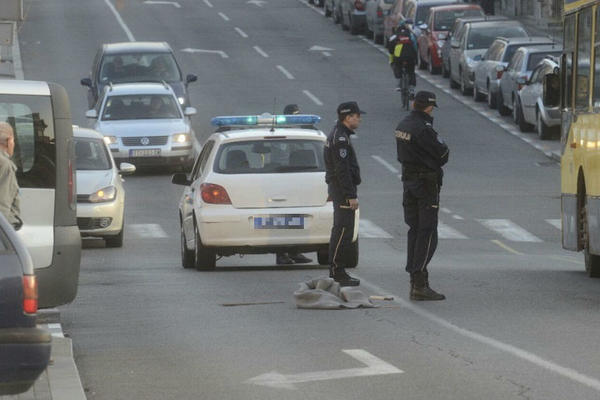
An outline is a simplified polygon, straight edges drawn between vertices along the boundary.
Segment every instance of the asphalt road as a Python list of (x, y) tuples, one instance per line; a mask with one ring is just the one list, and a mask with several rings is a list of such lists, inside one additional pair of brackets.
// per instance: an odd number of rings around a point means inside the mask
[[(63, 329), (72, 337), (77, 365), (89, 399), (503, 399), (596, 399), (600, 397), (600, 356), (598, 346), (600, 284), (585, 275), (581, 255), (562, 251), (556, 222), (560, 217), (560, 173), (558, 164), (489, 119), (420, 78), (417, 87), (436, 92), (440, 106), (433, 124), (451, 148), (441, 199), (439, 248), (430, 266), (432, 286), (446, 294), (447, 301), (417, 305), (408, 301), (408, 276), (404, 271), (406, 230), (401, 209), (401, 186), (395, 154), (393, 128), (403, 115), (385, 55), (361, 38), (348, 34), (299, 0), (238, 1), (228, 0), (180, 0), (177, 5), (128, 0), (74, 2), (63, 0), (25, 0), (26, 19), (19, 33), (25, 78), (57, 81), (66, 87), (70, 96), (74, 122), (85, 126), (86, 96), (78, 81), (87, 75), (96, 49), (101, 43), (130, 40), (165, 40), (173, 47), (185, 73), (197, 73), (198, 82), (190, 86), (192, 103), (199, 111), (193, 122), (200, 141), (210, 134), (210, 116), (280, 111), (286, 103), (298, 103), (303, 112), (323, 115), (322, 130), (330, 130), (338, 102), (355, 99), (367, 111), (355, 142), (364, 179), (359, 189), (363, 234), (359, 267), (354, 271), (363, 281), (362, 289), (369, 294), (391, 294), (397, 299), (377, 309), (342, 311), (296, 310), (292, 296), (301, 281), (327, 274), (315, 264), (285, 268), (274, 266), (274, 256), (227, 257), (218, 261), (216, 272), (202, 273), (180, 267), (177, 209), (181, 188), (171, 184), (169, 174), (151, 170), (126, 178), (126, 242), (122, 249), (104, 249), (101, 241), (86, 241), (82, 262), (79, 293), (75, 302), (62, 308)], [(226, 53), (182, 52), (186, 48), (221, 51)], [(367, 365), (359, 359), (366, 354), (377, 357)], [(122, 24), (109, 6), (114, 5)], [(329, 50), (309, 50), (316, 45)]]

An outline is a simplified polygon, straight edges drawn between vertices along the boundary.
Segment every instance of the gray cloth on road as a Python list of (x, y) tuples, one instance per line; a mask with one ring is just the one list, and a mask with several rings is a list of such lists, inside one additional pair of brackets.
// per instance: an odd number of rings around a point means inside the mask
[(339, 283), (330, 278), (319, 278), (309, 281), (300, 283), (300, 288), (294, 292), (294, 297), (298, 308), (307, 309), (351, 309), (363, 307), (364, 308), (373, 308), (378, 306), (370, 301), (368, 296), (364, 294), (361, 290), (355, 287), (340, 287)]

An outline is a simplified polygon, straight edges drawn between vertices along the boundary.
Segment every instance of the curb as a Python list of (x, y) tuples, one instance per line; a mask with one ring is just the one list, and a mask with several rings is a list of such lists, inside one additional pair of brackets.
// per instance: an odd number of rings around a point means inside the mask
[(81, 383), (78, 371), (73, 358), (72, 340), (68, 338), (53, 336), (51, 355), (51, 363), (47, 369), (50, 391), (52, 399), (69, 400), (87, 400)]

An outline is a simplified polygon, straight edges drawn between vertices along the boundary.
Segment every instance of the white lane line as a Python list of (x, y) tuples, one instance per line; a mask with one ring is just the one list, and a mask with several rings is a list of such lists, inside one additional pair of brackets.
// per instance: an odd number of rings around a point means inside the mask
[(155, 5), (171, 5), (177, 8), (181, 8), (181, 6), (178, 2), (174, 1), (161, 1), (151, 0), (148, 0), (144, 1), (144, 4)]
[(323, 104), (318, 98), (309, 91), (307, 90), (303, 90), (303, 93), (308, 97), (317, 105), (322, 106)]
[(312, 9), (314, 11), (323, 16), (325, 15), (325, 14), (324, 10), (322, 10), (313, 5), (309, 4), (306, 0), (297, 0), (301, 3)]
[(464, 220), (464, 218), (462, 216), (455, 214), (451, 216), (453, 217), (452, 218), (456, 219), (457, 220)]
[(372, 158), (379, 162), (379, 163), (387, 169), (394, 174), (398, 174), (401, 172), (381, 157), (376, 155), (372, 155)]
[(244, 38), (247, 38), (248, 36), (243, 30), (238, 27), (233, 28), (235, 29), (238, 34)]
[[(531, 352), (464, 328), (458, 326), (406, 300), (395, 294), (389, 294), (394, 298), (393, 302), (400, 305), (416, 314), (449, 330), (459, 335), (478, 342), (482, 344), (511, 355), (545, 369), (573, 381), (584, 385), (597, 391), (600, 391), (600, 380), (594, 378), (583, 374), (572, 368), (566, 367), (545, 359)], [(357, 276), (361, 281), (362, 286), (378, 294), (388, 294), (389, 292)]]
[(289, 79), (291, 80), (295, 79), (293, 75), (282, 66), (280, 65), (275, 66)]
[(265, 58), (269, 58), (269, 55), (258, 46), (254, 46), (253, 48), (262, 56)]
[(167, 238), (168, 236), (159, 224), (131, 224), (127, 226), (127, 230), (133, 232), (136, 236), (144, 238)]
[(137, 41), (136, 40), (132, 33), (121, 17), (119, 13), (112, 4), (109, 0), (105, 0), (105, 2), (109, 8), (113, 13), (116, 17), (117, 21), (125, 32), (129, 40), (130, 41), (132, 42)]
[(364, 219), (359, 219), (359, 234), (360, 238), (375, 238), (390, 239), (394, 237), (388, 233), (384, 230), (372, 222), (368, 220)]
[(206, 5), (211, 8), (213, 8), (213, 4), (208, 0), (203, 0)]
[(438, 238), (441, 239), (467, 239), (467, 236), (464, 235), (458, 231), (445, 224), (440, 221), (438, 221)]
[(549, 223), (551, 225), (560, 230), (562, 229), (561, 219), (546, 219), (545, 221)]
[(451, 214), (453, 212), (450, 209), (443, 207), (439, 209), (441, 210), (441, 211), (447, 214)]
[(230, 20), (228, 16), (221, 12), (218, 13), (218, 14), (224, 21), (228, 21)]
[(542, 242), (542, 240), (511, 221), (506, 219), (477, 219), (480, 223), (489, 229), (498, 233), (505, 238), (512, 241), (525, 242)]

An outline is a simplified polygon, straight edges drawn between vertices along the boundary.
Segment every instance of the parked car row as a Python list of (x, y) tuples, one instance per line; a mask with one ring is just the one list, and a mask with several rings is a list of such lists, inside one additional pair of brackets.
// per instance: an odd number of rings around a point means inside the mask
[(555, 107), (547, 107), (542, 100), (544, 75), (559, 73), (558, 59), (563, 49), (550, 38), (531, 36), (520, 22), (501, 16), (486, 16), (479, 5), (464, 3), (460, 0), (325, 0), (312, 2), (325, 7), (325, 17), (332, 16), (334, 21), (353, 34), (364, 33), (378, 44), (387, 44), (389, 38), (399, 23), (406, 23), (417, 38), (418, 53), (416, 62), (419, 68), (449, 78), (450, 87), (459, 89), (463, 95), (472, 95), (475, 101), (486, 101), (490, 108), (497, 109), (501, 116), (511, 116), (522, 132), (534, 130), (542, 140), (557, 136), (561, 112)]

